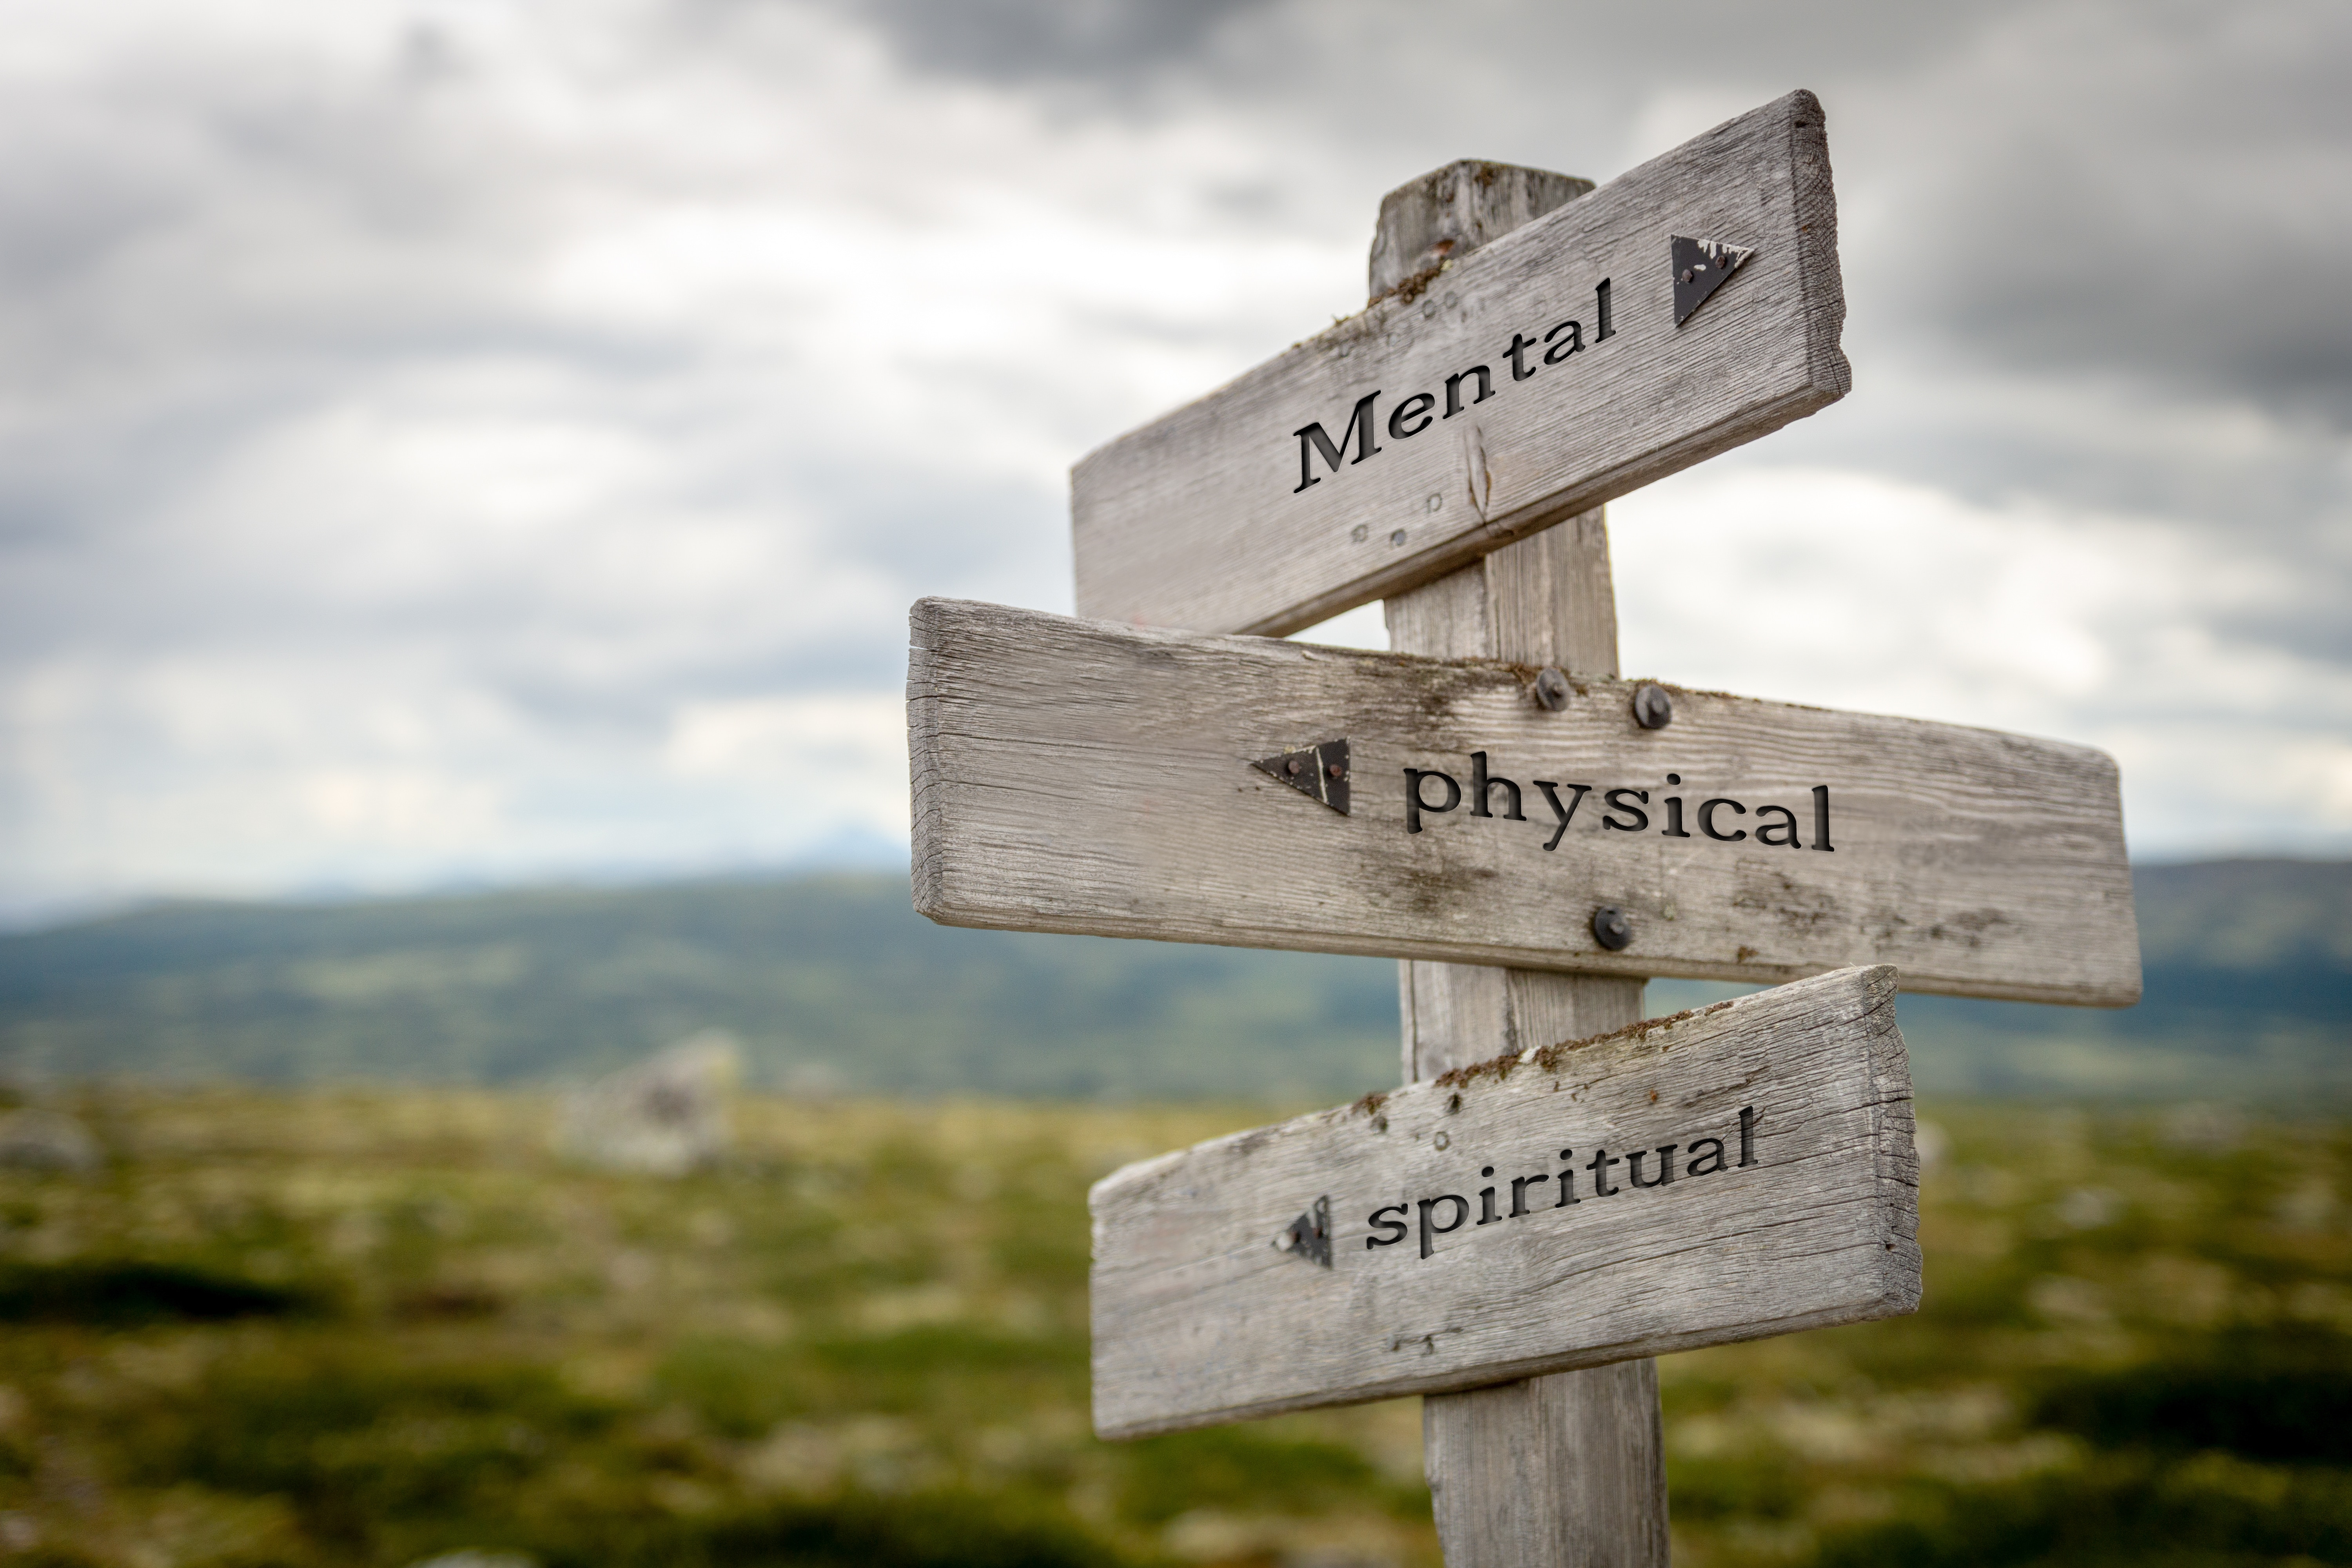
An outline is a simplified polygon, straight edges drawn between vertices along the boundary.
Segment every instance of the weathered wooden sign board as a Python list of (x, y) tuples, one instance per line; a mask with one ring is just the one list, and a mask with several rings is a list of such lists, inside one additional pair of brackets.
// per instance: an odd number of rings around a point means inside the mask
[(1082, 615), (1141, 625), (1281, 635), (1441, 574), (1490, 550), (1817, 410), (1846, 393), (1851, 376), (1839, 342), (1845, 309), (1835, 247), (1835, 210), (1821, 105), (1802, 90), (1732, 121), (1378, 301), (1207, 396), (1088, 455), (1072, 474), (1077, 607)]
[[(1969, 728), (1812, 709), (1617, 679), (1601, 501), (1818, 409), (1847, 391), (1834, 211), (1821, 105), (1801, 91), (1725, 124), (1596, 192), (1561, 174), (1464, 162), (1423, 176), (1383, 203), (1370, 308), (1078, 464), (1073, 503), (1079, 619), (934, 599), (914, 607), (908, 681), (916, 907), (943, 923), (1399, 956), (1407, 964), (1407, 1077), (1511, 1047), (1495, 1060), (1118, 1172), (1093, 1191), (1096, 1427), (1113, 1437), (1423, 1392), (1433, 1503), (1450, 1568), (1561, 1562), (1664, 1564), (1668, 1542), (1654, 1353), (1908, 1311), (1921, 1295), (1910, 1091), (1895, 988), (2111, 1006), (2137, 999), (2140, 973), (2115, 764), (2097, 751)], [(1310, 647), (1265, 637), (1404, 590), (1390, 623), (1405, 647), (1580, 663), (1580, 669)], [(1787, 983), (1737, 1001), (1565, 1045), (1517, 1046), (1637, 1018), (1643, 976)]]
[[(2116, 1006), (2137, 998), (2139, 963), (2116, 766), (2102, 752), (1971, 728), (1770, 703), (1684, 689), (1561, 677), (1496, 661), (1432, 659), (1284, 642), (1142, 630), (987, 605), (926, 599), (913, 608), (909, 685), (916, 907), (945, 923), (1433, 959), (1528, 968), (1776, 983), (1864, 962), (1899, 964), (1906, 990)], [(1671, 705), (1664, 728), (1643, 728), (1635, 699)]]
[(1910, 1078), (1894, 1013), (1895, 975), (1885, 966), (1842, 971), (1583, 1042), (1543, 1048), (1128, 1167), (1092, 1189), (1095, 1424), (1105, 1436), (1129, 1436), (1317, 1405), (1480, 1386), (1544, 1373), (1906, 1312), (1918, 1304), (1921, 1281)]

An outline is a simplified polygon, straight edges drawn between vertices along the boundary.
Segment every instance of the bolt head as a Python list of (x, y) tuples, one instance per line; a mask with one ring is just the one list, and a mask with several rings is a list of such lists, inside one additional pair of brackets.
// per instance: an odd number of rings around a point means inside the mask
[(1654, 684), (1644, 684), (1637, 689), (1633, 700), (1632, 710), (1636, 722), (1644, 729), (1656, 730), (1665, 728), (1673, 719), (1673, 708), (1670, 696), (1663, 687)]
[(1633, 941), (1633, 930), (1630, 921), (1622, 909), (1614, 906), (1601, 906), (1594, 910), (1591, 922), (1594, 939), (1605, 949), (1614, 952), (1625, 949)]
[(1299, 759), (1292, 758), (1285, 763), (1286, 773), (1293, 776), (1298, 775), (1303, 771), (1303, 765)]
[(1570, 685), (1564, 672), (1556, 668), (1548, 667), (1539, 671), (1534, 685), (1534, 693), (1538, 703), (1548, 710), (1559, 711), (1567, 707), (1571, 690)]

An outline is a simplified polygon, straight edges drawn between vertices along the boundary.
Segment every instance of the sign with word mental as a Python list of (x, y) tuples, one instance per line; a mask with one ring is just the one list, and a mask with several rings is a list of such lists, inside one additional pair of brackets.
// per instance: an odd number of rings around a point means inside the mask
[(1587, 679), (1489, 660), (1429, 658), (1247, 637), (1146, 630), (982, 604), (929, 599), (913, 607), (908, 690), (916, 907), (942, 923), (1395, 956), (1528, 968), (1777, 983), (1861, 963), (1899, 964), (1906, 990), (2119, 1006), (2139, 993), (2138, 953), (2116, 765), (2100, 751), (1979, 729), (1773, 703), (1654, 683)]
[(1092, 1189), (1095, 1425), (1105, 1437), (1131, 1436), (1318, 1405), (1474, 1387), (1559, 1370), (1907, 1312), (1921, 1292), (1911, 1089), (1890, 968), (1847, 969), (1585, 1041), (1539, 1048), (1121, 1169)]
[(1847, 392), (1851, 374), (1839, 344), (1844, 312), (1822, 109), (1802, 90), (1732, 121), (1388, 295), (1207, 396), (1088, 455), (1072, 473), (1077, 610), (1083, 615), (1139, 625), (1282, 635), (1438, 576), (1500, 546), (1823, 407)]

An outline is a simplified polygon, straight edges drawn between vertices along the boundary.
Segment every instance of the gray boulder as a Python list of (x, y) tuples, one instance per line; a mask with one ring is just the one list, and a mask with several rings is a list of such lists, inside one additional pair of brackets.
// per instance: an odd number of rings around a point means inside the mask
[(573, 1158), (607, 1168), (676, 1176), (709, 1164), (724, 1155), (730, 1142), (729, 1102), (740, 1074), (740, 1049), (732, 1036), (711, 1029), (679, 1041), (637, 1065), (611, 1075), (567, 1097), (558, 1139), (559, 1147)]

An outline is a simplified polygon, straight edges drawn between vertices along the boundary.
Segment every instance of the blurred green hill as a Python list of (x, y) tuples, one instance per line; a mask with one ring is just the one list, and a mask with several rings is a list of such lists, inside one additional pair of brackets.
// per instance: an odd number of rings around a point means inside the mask
[(1899, 1010), (1921, 1090), (1990, 1095), (2042, 1094), (2154, 1100), (2200, 1098), (2340, 1106), (2352, 1099), (2352, 863), (2246, 858), (2140, 868), (2134, 877), (2143, 955), (2144, 990), (2139, 1005), (2124, 1010), (2058, 1008), (1943, 997), (1904, 998)]
[[(1396, 1060), (1394, 966), (1387, 961), (946, 929), (914, 915), (901, 877), (834, 875), (615, 889), (562, 889), (323, 904), (182, 903), (0, 939), (0, 1075), (32, 1080), (123, 1076), (296, 1082), (359, 1079), (497, 1083), (585, 1077), (703, 1028), (735, 1034), (754, 1080), (788, 1088), (1070, 1098), (1335, 1098), (1389, 1081)], [(2141, 1005), (2115, 1012), (1906, 996), (1901, 1013), (1923, 1092), (2291, 1101), (2352, 1099), (2352, 863), (2238, 860), (2144, 868), (2136, 876), (2147, 980)], [(1741, 988), (1661, 981), (1650, 992), (1654, 1014)]]

